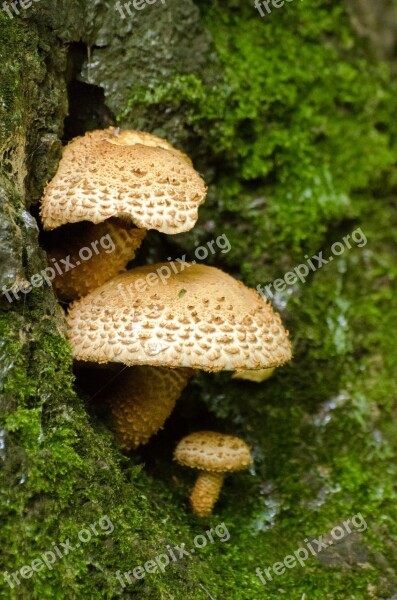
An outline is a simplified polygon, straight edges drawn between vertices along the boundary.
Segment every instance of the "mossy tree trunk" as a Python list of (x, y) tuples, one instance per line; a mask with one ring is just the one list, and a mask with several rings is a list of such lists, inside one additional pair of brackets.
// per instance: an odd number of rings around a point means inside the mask
[[(265, 384), (231, 381), (228, 375), (201, 375), (191, 385), (165, 430), (143, 451), (124, 458), (103, 422), (88, 410), (84, 394), (74, 384), (71, 352), (65, 340), (63, 311), (49, 286), (38, 287), (11, 302), (0, 295), (1, 487), (0, 589), (2, 598), (100, 598), (185, 599), (222, 598), (255, 600), (284, 598), (337, 599), (390, 598), (396, 589), (397, 495), (395, 376), (397, 359), (393, 330), (397, 319), (395, 245), (396, 88), (387, 66), (378, 63), (357, 35), (342, 1), (290, 2), (264, 20), (250, 3), (235, 1), (159, 1), (122, 19), (111, 0), (41, 0), (11, 19), (0, 9), (0, 288), (23, 284), (46, 266), (46, 254), (40, 249), (38, 205), (45, 183), (54, 175), (64, 141), (89, 129), (111, 124), (148, 130), (165, 137), (190, 154), (209, 184), (209, 196), (195, 231), (171, 239), (151, 233), (144, 251), (152, 259), (193, 254), (195, 246), (225, 233), (232, 248), (208, 259), (253, 286), (268, 284), (322, 250), (328, 258), (331, 246), (359, 229), (364, 235), (340, 256), (271, 298), (290, 329), (296, 359)], [(235, 432), (253, 445), (255, 469), (228, 479), (214, 515), (203, 523), (190, 514), (187, 499), (194, 475), (172, 465), (172, 448), (182, 435), (199, 428)], [(344, 539), (263, 585), (254, 570), (266, 568), (301, 546), (305, 538), (316, 538), (360, 512), (368, 527), (356, 529)], [(192, 555), (122, 587), (115, 572), (125, 572), (184, 542), (190, 549), (196, 536), (224, 522), (231, 539), (217, 539)], [(51, 566), (9, 584), (1, 572), (16, 572), (69, 538), (74, 549)], [(76, 547), (79, 531), (107, 516), (115, 527)], [(359, 20), (360, 3), (349, 3)], [(390, 45), (380, 55), (391, 57)]]

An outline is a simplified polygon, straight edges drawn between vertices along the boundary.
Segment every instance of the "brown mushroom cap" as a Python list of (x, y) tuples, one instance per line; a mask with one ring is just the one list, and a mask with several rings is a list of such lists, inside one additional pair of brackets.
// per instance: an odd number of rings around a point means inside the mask
[(168, 142), (150, 134), (132, 131), (121, 132), (113, 127), (103, 131), (95, 131), (73, 140), (66, 146), (56, 175), (46, 188), (42, 202), (41, 213), (44, 229), (50, 230), (67, 223), (74, 223), (84, 220), (99, 223), (113, 216), (131, 220), (138, 228), (155, 229), (165, 233), (172, 234), (189, 231), (197, 222), (199, 205), (205, 201), (206, 186), (185, 155), (172, 147)]
[(182, 465), (210, 472), (223, 473), (236, 471), (245, 469), (252, 463), (252, 459), (249, 446), (244, 441), (237, 437), (230, 435), (210, 431), (194, 432), (187, 436), (180, 441), (177, 446), (174, 453), (174, 459)]
[[(283, 327), (279, 316), (266, 301), (253, 290), (216, 268), (192, 264), (179, 273), (171, 273), (171, 269), (167, 264), (160, 263), (137, 268), (117, 276), (71, 306), (67, 318), (69, 330), (68, 335), (76, 359), (94, 362), (120, 362), (127, 365), (144, 364), (173, 367), (186, 367), (210, 371), (256, 369), (261, 369), (283, 364), (291, 359), (291, 348), (287, 333)], [(149, 285), (145, 279), (148, 275), (154, 274), (165, 266), (171, 274), (164, 285), (159, 281)]]

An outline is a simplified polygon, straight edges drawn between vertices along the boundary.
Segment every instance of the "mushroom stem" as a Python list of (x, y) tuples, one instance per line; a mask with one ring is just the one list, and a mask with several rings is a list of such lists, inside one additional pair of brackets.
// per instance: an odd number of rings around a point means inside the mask
[(165, 422), (172, 412), (176, 402), (193, 374), (193, 369), (172, 369), (160, 367), (142, 366), (135, 366), (124, 371), (105, 399), (110, 408), (112, 425), (116, 436), (123, 448), (128, 451), (148, 442), (153, 435), (163, 428)]
[(194, 513), (200, 517), (204, 517), (210, 515), (215, 504), (219, 496), (224, 480), (225, 474), (221, 472), (200, 471), (196, 482), (190, 496), (191, 505)]
[[(96, 225), (92, 223), (82, 222), (64, 226), (61, 230), (47, 234), (49, 239), (48, 256), (50, 260), (49, 265), (56, 271), (52, 263), (62, 265), (63, 259), (67, 256), (74, 268), (55, 273), (53, 285), (58, 297), (65, 302), (70, 302), (87, 294), (100, 286), (113, 277), (124, 271), (129, 261), (133, 259), (146, 234), (146, 230), (137, 228), (116, 218), (112, 218)], [(88, 255), (82, 260), (80, 256), (82, 249), (88, 249)]]

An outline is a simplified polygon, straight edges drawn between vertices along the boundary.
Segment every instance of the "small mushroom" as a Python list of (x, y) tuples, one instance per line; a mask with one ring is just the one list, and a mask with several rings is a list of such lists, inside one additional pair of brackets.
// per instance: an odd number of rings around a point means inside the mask
[(247, 469), (252, 462), (252, 458), (249, 447), (244, 441), (237, 437), (210, 431), (203, 431), (190, 434), (181, 440), (174, 451), (174, 459), (183, 466), (199, 469), (199, 475), (190, 496), (190, 500), (193, 512), (201, 518), (210, 515), (219, 495), (226, 474), (236, 471)]
[(265, 381), (271, 377), (275, 371), (275, 367), (270, 368), (262, 369), (254, 371), (250, 370), (237, 371), (232, 375), (232, 379), (237, 379), (246, 380), (258, 383)]
[[(254, 371), (281, 365), (291, 359), (291, 345), (279, 316), (261, 296), (219, 269), (202, 265), (187, 264), (182, 272), (174, 273), (166, 263), (135, 268), (112, 279), (83, 298), (72, 304), (67, 315), (68, 337), (76, 359), (80, 361), (102, 363), (117, 362), (128, 366), (146, 365), (176, 369), (201, 369), (206, 371), (237, 370), (247, 369)], [(127, 394), (122, 404), (116, 401), (111, 407), (116, 434), (121, 425), (127, 401)], [(158, 273), (167, 274), (164, 286), (158, 277)], [(131, 419), (130, 421), (132, 440), (134, 435)], [(126, 440), (128, 435), (123, 430), (122, 437)], [(162, 412), (164, 420), (168, 415)], [(157, 276), (157, 284), (152, 285)]]
[[(148, 133), (111, 127), (105, 130), (97, 130), (76, 138), (66, 146), (56, 174), (45, 190), (41, 206), (41, 214), (44, 230), (48, 231), (61, 227), (58, 246), (56, 239), (49, 249), (50, 265), (70, 256), (74, 265), (74, 269), (62, 274), (56, 273), (54, 285), (60, 299), (68, 301), (79, 298), (124, 270), (128, 262), (133, 259), (148, 229), (152, 229), (171, 234), (188, 231), (194, 226), (198, 217), (198, 206), (203, 203), (206, 195), (206, 187), (202, 179), (194, 169), (189, 158), (166, 141)], [(79, 250), (100, 239), (106, 232), (111, 234), (115, 247), (112, 255), (100, 252), (87, 261), (79, 260)], [(79, 224), (80, 228), (73, 229), (73, 224)], [(62, 232), (66, 225), (68, 231)]]

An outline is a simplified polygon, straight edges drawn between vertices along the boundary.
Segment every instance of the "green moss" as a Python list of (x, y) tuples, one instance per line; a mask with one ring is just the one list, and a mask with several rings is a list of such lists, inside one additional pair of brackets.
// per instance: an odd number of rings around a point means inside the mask
[[(317, 0), (311, 8), (298, 2), (264, 20), (249, 6), (227, 11), (217, 2), (207, 3), (203, 7), (204, 19), (213, 36), (220, 63), (218, 81), (211, 85), (206, 84), (207, 75), (178, 75), (167, 81), (155, 80), (144, 87), (136, 85), (121, 116), (122, 122), (133, 122), (139, 107), (182, 114), (198, 139), (203, 137), (209, 148), (205, 166), (214, 186), (210, 191), (210, 201), (203, 210), (201, 222), (214, 219), (217, 229), (225, 228), (233, 243), (233, 252), (226, 258), (242, 267), (246, 277), (258, 272), (275, 275), (271, 265), (263, 265), (263, 255), (284, 256), (287, 248), (293, 261), (322, 244), (329, 227), (345, 219), (356, 218), (363, 200), (368, 200), (368, 189), (388, 175), (395, 158), (387, 123), (394, 101), (386, 67), (372, 64), (358, 50), (342, 5)], [(240, 264), (244, 247), (241, 242), (244, 227), (256, 232), (250, 262)], [(216, 177), (211, 174), (215, 165)]]

